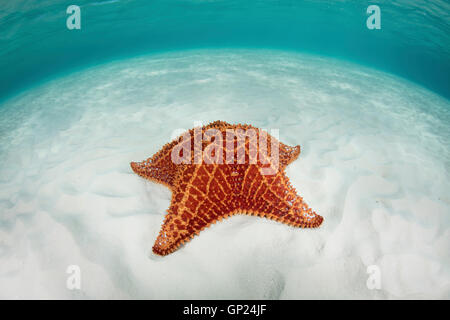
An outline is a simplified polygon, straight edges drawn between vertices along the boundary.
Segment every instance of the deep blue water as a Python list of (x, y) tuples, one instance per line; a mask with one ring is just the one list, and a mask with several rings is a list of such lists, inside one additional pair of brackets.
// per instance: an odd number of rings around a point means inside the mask
[[(375, 1), (334, 1), (258, 0), (254, 1), (222, 0), (111, 0), (105, 1), (69, 0), (13, 1), (0, 0), (0, 100), (45, 80), (86, 66), (154, 51), (177, 50), (192, 48), (218, 47), (272, 48), (311, 53), (343, 59), (395, 74), (419, 84), (445, 97), (450, 99), (450, 5), (448, 1), (379, 0)], [(66, 25), (66, 8), (73, 3), (81, 7), (81, 30), (67, 30)], [(366, 27), (367, 7), (371, 4), (377, 4), (381, 10), (381, 30), (370, 30)]]

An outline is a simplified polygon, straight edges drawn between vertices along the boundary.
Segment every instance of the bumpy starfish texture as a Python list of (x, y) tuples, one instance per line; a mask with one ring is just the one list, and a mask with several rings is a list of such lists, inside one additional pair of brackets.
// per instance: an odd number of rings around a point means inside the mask
[[(178, 138), (165, 145), (156, 153), (151, 157), (141, 162), (131, 162), (131, 166), (134, 172), (147, 179), (166, 186), (173, 191), (175, 176), (176, 178), (180, 166), (173, 163), (171, 156), (173, 148), (181, 143), (187, 143), (183, 139), (184, 135), (180, 135)], [(188, 132), (190, 138), (191, 148), (193, 152), (194, 140), (195, 134), (199, 135), (203, 135), (206, 130), (211, 129), (216, 129), (222, 132), (226, 131), (228, 128), (233, 130), (240, 129), (245, 130), (249, 129), (260, 130), (250, 125), (232, 125), (223, 121), (215, 121), (201, 128), (198, 132), (194, 132), (194, 129), (190, 129)], [(300, 151), (300, 146), (291, 147), (280, 142), (279, 143), (279, 163), (282, 170), (289, 164), (298, 158)], [(268, 154), (270, 153), (271, 143), (272, 139), (277, 140), (267, 133)], [(192, 151), (192, 162), (194, 155)], [(248, 155), (248, 150), (246, 150), (246, 155)], [(199, 137), (200, 141), (203, 137)]]
[[(284, 172), (284, 168), (299, 156), (300, 146), (292, 147), (283, 144), (265, 132), (249, 125), (231, 125), (219, 120), (196, 130), (189, 130), (190, 139), (183, 140), (183, 135), (166, 145), (152, 157), (139, 163), (132, 162), (131, 167), (138, 175), (169, 187), (173, 192), (170, 206), (158, 237), (153, 247), (153, 253), (160, 255), (167, 255), (174, 251), (182, 244), (188, 241), (201, 231), (215, 222), (236, 214), (258, 215), (296, 227), (311, 228), (318, 227), (324, 219), (311, 210), (291, 185)], [(257, 129), (257, 140), (248, 139), (240, 147), (244, 149), (242, 153), (237, 152), (239, 147), (235, 140), (232, 145), (224, 145), (223, 157), (231, 147), (233, 155), (246, 155), (244, 160), (218, 164), (205, 161), (198, 164), (193, 163), (195, 155), (194, 146), (195, 135), (203, 135), (209, 129), (216, 129), (222, 134), (225, 141), (227, 129)], [(191, 163), (175, 164), (172, 160), (171, 155), (173, 148), (181, 143), (191, 144)], [(259, 151), (260, 145), (253, 145), (263, 134), (267, 139), (267, 151), (265, 157), (260, 155), (256, 162), (250, 160), (250, 151), (253, 146)], [(279, 142), (279, 160), (272, 158), (271, 141)], [(201, 150), (205, 151), (212, 141), (203, 141)], [(268, 174), (262, 171), (269, 168), (274, 169)]]

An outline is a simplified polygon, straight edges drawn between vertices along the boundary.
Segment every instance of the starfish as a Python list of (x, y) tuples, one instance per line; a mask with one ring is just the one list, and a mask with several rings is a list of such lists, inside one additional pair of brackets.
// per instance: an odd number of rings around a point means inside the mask
[[(290, 147), (280, 142), (266, 132), (250, 125), (232, 125), (222, 121), (217, 121), (205, 126), (189, 130), (178, 138), (167, 144), (150, 158), (141, 162), (132, 162), (131, 167), (135, 173), (147, 179), (167, 186), (172, 192), (172, 200), (161, 229), (153, 247), (153, 253), (160, 255), (167, 255), (178, 249), (178, 247), (191, 239), (201, 231), (215, 222), (236, 214), (258, 215), (296, 227), (311, 228), (318, 227), (324, 219), (311, 210), (292, 186), (284, 172), (285, 167), (297, 158), (300, 153), (300, 146)], [(227, 140), (229, 131), (239, 133), (232, 137), (231, 143)], [(174, 154), (177, 156), (184, 155), (183, 161), (174, 161)], [(256, 134), (251, 136), (238, 136), (242, 133), (252, 132)], [(278, 158), (276, 154), (274, 147), (278, 147)], [(258, 160), (255, 155), (253, 151), (258, 151)], [(261, 141), (266, 138), (265, 146)]]

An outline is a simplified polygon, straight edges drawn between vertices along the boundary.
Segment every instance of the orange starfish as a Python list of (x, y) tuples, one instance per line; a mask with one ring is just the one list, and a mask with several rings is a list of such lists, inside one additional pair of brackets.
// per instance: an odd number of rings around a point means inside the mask
[(173, 191), (171, 204), (158, 237), (153, 247), (153, 252), (159, 255), (167, 255), (174, 251), (182, 244), (188, 241), (209, 225), (235, 214), (249, 214), (268, 218), (297, 227), (310, 228), (318, 227), (324, 219), (311, 210), (291, 185), (284, 172), (284, 168), (299, 156), (300, 146), (292, 147), (283, 144), (265, 132), (250, 125), (232, 125), (218, 120), (206, 126), (192, 129), (165, 146), (150, 158), (139, 163), (132, 162), (131, 166), (134, 172), (145, 178), (169, 187)]

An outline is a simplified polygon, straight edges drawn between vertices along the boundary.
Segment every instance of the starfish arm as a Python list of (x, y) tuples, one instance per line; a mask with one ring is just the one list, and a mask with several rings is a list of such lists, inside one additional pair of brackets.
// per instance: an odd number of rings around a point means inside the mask
[(171, 205), (158, 237), (153, 247), (153, 252), (159, 255), (166, 255), (174, 251), (182, 244), (188, 241), (204, 229), (217, 221), (227, 217), (232, 214), (231, 197), (232, 190), (227, 187), (226, 178), (219, 168), (229, 170), (228, 166), (210, 165), (188, 165), (180, 167), (180, 175), (177, 180), (178, 187), (173, 191)]
[(301, 150), (299, 145), (292, 147), (284, 144), (280, 142), (279, 153), (280, 163), (283, 170), (287, 165), (288, 165), (298, 158), (300, 151)]
[[(190, 144), (191, 154), (193, 160), (193, 147), (194, 147), (192, 138), (194, 133), (194, 129), (191, 129), (181, 135), (177, 138), (163, 146), (160, 150), (151, 157), (141, 162), (131, 162), (130, 164), (133, 171), (137, 174), (147, 179), (164, 185), (172, 189), (174, 188), (174, 182), (178, 173), (178, 166), (171, 159), (173, 148), (181, 143)], [(223, 126), (231, 126), (230, 124), (220, 121), (216, 121), (202, 128), (202, 132), (208, 128), (219, 128)], [(189, 134), (189, 141), (184, 141), (185, 134)]]
[(268, 154), (272, 155), (272, 141), (273, 141), (278, 144), (278, 153), (280, 168), (282, 170), (284, 170), (287, 165), (288, 165), (298, 158), (299, 155), (301, 150), (299, 145), (293, 147), (285, 144), (277, 140), (277, 139), (270, 135), (269, 134), (267, 139), (268, 139), (267, 143), (268, 149)]
[(176, 164), (174, 164), (171, 158), (171, 151), (178, 141), (174, 141), (168, 144), (167, 144), (158, 152), (151, 157), (143, 161), (139, 162), (131, 162), (130, 164), (133, 171), (140, 176), (146, 179), (162, 184), (166, 186), (170, 189), (173, 189), (175, 180), (178, 172), (178, 168)]
[[(272, 139), (273, 139), (279, 143), (279, 159), (282, 170), (288, 165), (298, 158), (301, 149), (299, 145), (293, 147), (276, 140), (276, 139), (265, 131), (263, 131), (267, 136), (267, 142), (269, 150), (270, 150), (271, 143)], [(222, 121), (216, 121), (209, 124), (203, 128), (203, 130), (212, 128), (221, 130), (241, 128), (239, 129), (249, 129), (260, 130), (257, 128), (247, 124), (241, 125), (232, 125), (226, 122)], [(247, 158), (248, 156), (248, 143), (247, 145)], [(224, 135), (224, 139), (226, 138)], [(259, 139), (259, 132), (258, 137)]]
[(255, 166), (249, 166), (242, 182), (242, 189), (240, 193), (241, 201), (245, 202), (244, 210), (248, 213), (275, 220), (295, 227), (310, 228), (314, 228), (321, 225), (323, 218), (311, 210), (301, 197), (297, 195), (296, 191), (291, 185), (284, 172), (280, 171), (273, 175), (262, 175), (259, 168)]

